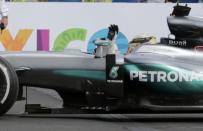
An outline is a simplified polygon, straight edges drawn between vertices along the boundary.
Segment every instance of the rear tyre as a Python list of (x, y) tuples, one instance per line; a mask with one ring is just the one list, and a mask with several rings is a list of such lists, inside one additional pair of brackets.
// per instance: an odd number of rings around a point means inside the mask
[(6, 113), (12, 106), (16, 100), (17, 98), (19, 86), (18, 79), (17, 75), (14, 69), (4, 58), (0, 57), (0, 115), (2, 115)]

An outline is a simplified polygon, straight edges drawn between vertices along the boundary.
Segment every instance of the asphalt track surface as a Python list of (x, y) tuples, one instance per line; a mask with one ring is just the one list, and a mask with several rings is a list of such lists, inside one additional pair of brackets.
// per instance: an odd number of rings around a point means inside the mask
[[(69, 114), (65, 115), (61, 114), (55, 115), (32, 115), (28, 116), (23, 114), (24, 112), (24, 107), (25, 101), (21, 101), (16, 103), (12, 109), (4, 116), (0, 118), (0, 131), (126, 131), (163, 131), (161, 130), (168, 131), (203, 131), (203, 114), (134, 114), (132, 115), (126, 114)], [(36, 90), (32, 88), (28, 90), (29, 99), (28, 103), (40, 103), (45, 106), (61, 107), (62, 102), (57, 96), (57, 95), (51, 92), (47, 93), (43, 91)]]

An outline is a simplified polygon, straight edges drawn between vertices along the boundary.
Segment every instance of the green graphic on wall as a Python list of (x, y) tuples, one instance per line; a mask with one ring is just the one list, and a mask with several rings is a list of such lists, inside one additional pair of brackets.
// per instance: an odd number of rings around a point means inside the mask
[(53, 50), (56, 51), (62, 51), (68, 47), (68, 46), (71, 42), (76, 40), (85, 41), (87, 33), (87, 30), (82, 28), (72, 28), (67, 30), (66, 30), (59, 34), (59, 35), (56, 39), (54, 43)]

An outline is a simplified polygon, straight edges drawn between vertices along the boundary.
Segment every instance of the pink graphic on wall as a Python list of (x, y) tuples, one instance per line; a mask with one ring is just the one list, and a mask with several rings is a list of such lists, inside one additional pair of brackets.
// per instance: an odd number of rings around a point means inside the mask
[(49, 30), (47, 29), (38, 29), (37, 32), (37, 50), (40, 51), (49, 51)]

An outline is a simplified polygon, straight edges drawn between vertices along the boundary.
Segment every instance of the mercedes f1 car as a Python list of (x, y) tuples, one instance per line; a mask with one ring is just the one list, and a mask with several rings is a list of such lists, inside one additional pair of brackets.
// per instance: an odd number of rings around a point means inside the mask
[[(0, 114), (6, 113), (12, 106), (14, 102), (22, 96), (22, 86), (46, 88), (56, 90), (63, 100), (63, 107), (68, 109), (73, 107), (77, 109), (89, 112), (94, 111), (110, 113), (115, 112), (136, 112), (137, 110), (162, 111), (203, 111), (203, 53), (182, 49), (185, 48), (194, 49), (203, 43), (203, 19), (187, 16), (189, 12), (190, 8), (186, 6), (182, 6), (176, 5), (172, 14), (168, 19), (169, 28), (172, 34), (176, 36), (176, 39), (163, 38), (160, 44), (153, 45), (143, 44), (129, 54), (123, 55), (114, 52), (115, 48), (112, 44), (115, 44), (115, 37), (118, 32), (118, 28), (115, 24), (110, 27), (107, 39), (96, 40), (95, 43), (97, 47), (94, 54), (89, 54), (78, 51), (65, 50), (64, 52), (0, 52)], [(183, 40), (187, 44), (180, 44)], [(182, 47), (181, 48), (173, 47), (174, 46)]]

